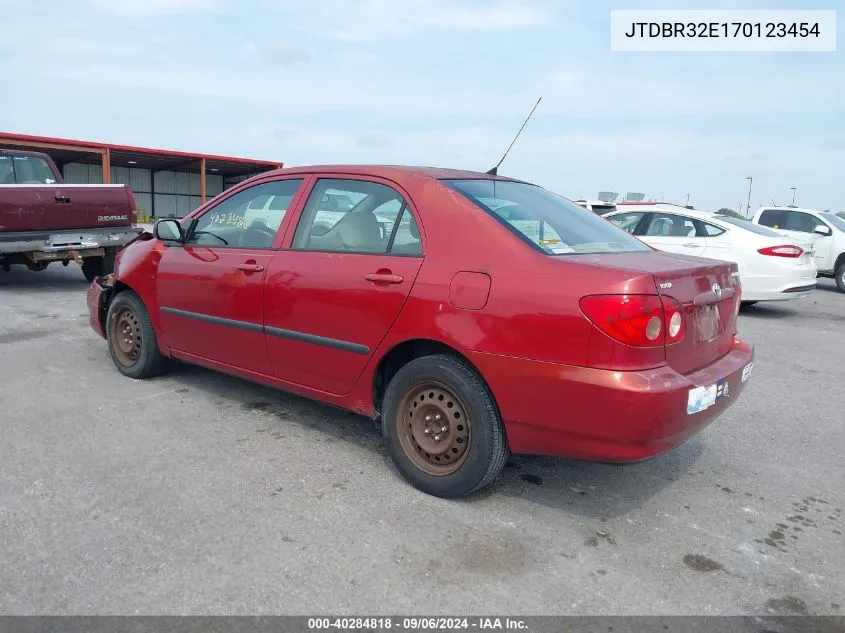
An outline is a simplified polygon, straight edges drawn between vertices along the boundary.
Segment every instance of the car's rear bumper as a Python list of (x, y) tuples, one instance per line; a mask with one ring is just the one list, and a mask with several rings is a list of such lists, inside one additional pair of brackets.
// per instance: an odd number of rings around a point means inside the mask
[(95, 278), (87, 290), (87, 303), (89, 314), (89, 324), (102, 338), (106, 338), (105, 325), (105, 302), (108, 291), (100, 285), (100, 278)]
[[(482, 353), (470, 353), (470, 357), (490, 384), (505, 423), (510, 447), (514, 453), (558, 456), (606, 462), (636, 462), (664, 453), (681, 444), (707, 426), (729, 407), (741, 393), (753, 367), (754, 351), (751, 345), (736, 339), (729, 353), (710, 365), (688, 375), (679, 374), (667, 366), (643, 371), (628, 372), (576, 367)], [(702, 410), (688, 414), (688, 406), (696, 394), (701, 396), (701, 387), (727, 383), (729, 394)]]
[(752, 291), (746, 292), (743, 288), (742, 301), (783, 301), (806, 298), (816, 289), (817, 285), (816, 277), (811, 280), (805, 280), (791, 284), (779, 289), (773, 290), (766, 290)]
[(96, 229), (58, 230), (51, 232), (23, 232), (0, 235), (0, 254), (29, 253), (39, 253), (48, 255), (39, 259), (54, 259), (69, 258), (72, 252), (84, 253), (95, 250), (109, 248), (119, 248), (143, 233), (143, 229), (138, 227), (110, 227)]
[(804, 298), (815, 290), (817, 282), (818, 270), (814, 263), (799, 264), (785, 258), (766, 258), (776, 260), (783, 259), (783, 261), (773, 262), (769, 272), (765, 274), (746, 274), (741, 277), (742, 287), (742, 301), (781, 301)]

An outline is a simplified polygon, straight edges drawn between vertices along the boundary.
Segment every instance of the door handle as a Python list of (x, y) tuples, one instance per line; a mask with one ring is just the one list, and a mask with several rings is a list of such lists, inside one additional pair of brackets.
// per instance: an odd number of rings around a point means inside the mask
[(685, 247), (694, 247), (698, 248), (704, 246), (700, 244), (695, 242), (687, 242), (682, 244)]
[(403, 276), (387, 273), (374, 273), (366, 275), (366, 280), (374, 283), (389, 284), (398, 284), (403, 282)]
[(71, 202), (70, 197), (66, 196), (58, 195), (55, 196), (55, 201), (58, 203), (63, 204), (67, 204)]
[(236, 269), (246, 272), (260, 272), (264, 270), (264, 268), (262, 265), (255, 263), (244, 263), (236, 265)]

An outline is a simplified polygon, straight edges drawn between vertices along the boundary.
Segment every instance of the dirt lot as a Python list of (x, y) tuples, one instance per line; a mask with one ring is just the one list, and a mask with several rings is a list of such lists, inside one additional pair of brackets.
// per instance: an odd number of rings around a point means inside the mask
[(845, 349), (845, 299), (828, 280), (808, 300), (752, 308), (741, 316), (740, 333), (758, 347), (755, 373), (740, 401), (711, 427), (672, 454), (637, 466), (616, 467), (552, 459), (515, 458), (490, 492), (456, 503), (425, 496), (405, 484), (393, 470), (369, 421), (202, 369), (181, 367), (154, 381), (134, 382), (120, 376), (107, 357), (106, 344), (88, 328), (82, 274), (73, 266), (34, 273), (16, 269), (0, 277), (0, 612), (7, 614), (251, 613), (606, 614), (844, 614), (845, 508), (843, 353)]

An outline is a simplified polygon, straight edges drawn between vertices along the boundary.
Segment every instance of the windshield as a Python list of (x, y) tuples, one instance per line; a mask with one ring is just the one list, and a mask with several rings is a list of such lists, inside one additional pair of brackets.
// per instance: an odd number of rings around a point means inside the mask
[(735, 225), (758, 234), (771, 237), (782, 237), (782, 234), (775, 231), (764, 226), (758, 225), (748, 221), (730, 216), (720, 214), (718, 217), (720, 221)]
[(828, 213), (826, 212), (822, 214), (823, 218), (841, 231), (845, 231), (845, 219), (834, 213)]
[(462, 194), (483, 210), (498, 220), (524, 241), (550, 255), (628, 252), (644, 252), (652, 250), (643, 243), (590, 211), (560, 196), (538, 186), (518, 182), (485, 180), (443, 180), (445, 184)]

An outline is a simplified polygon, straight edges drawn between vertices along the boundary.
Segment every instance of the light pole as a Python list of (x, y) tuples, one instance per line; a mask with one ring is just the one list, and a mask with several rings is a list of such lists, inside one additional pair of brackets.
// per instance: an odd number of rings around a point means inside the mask
[(749, 187), (747, 200), (746, 213), (746, 220), (750, 214), (750, 200), (752, 188), (753, 178), (751, 177), (746, 177), (746, 178), (749, 182)]
[(796, 191), (796, 187), (790, 187), (790, 188), (793, 192), (792, 202), (792, 206), (794, 206), (795, 200)]

